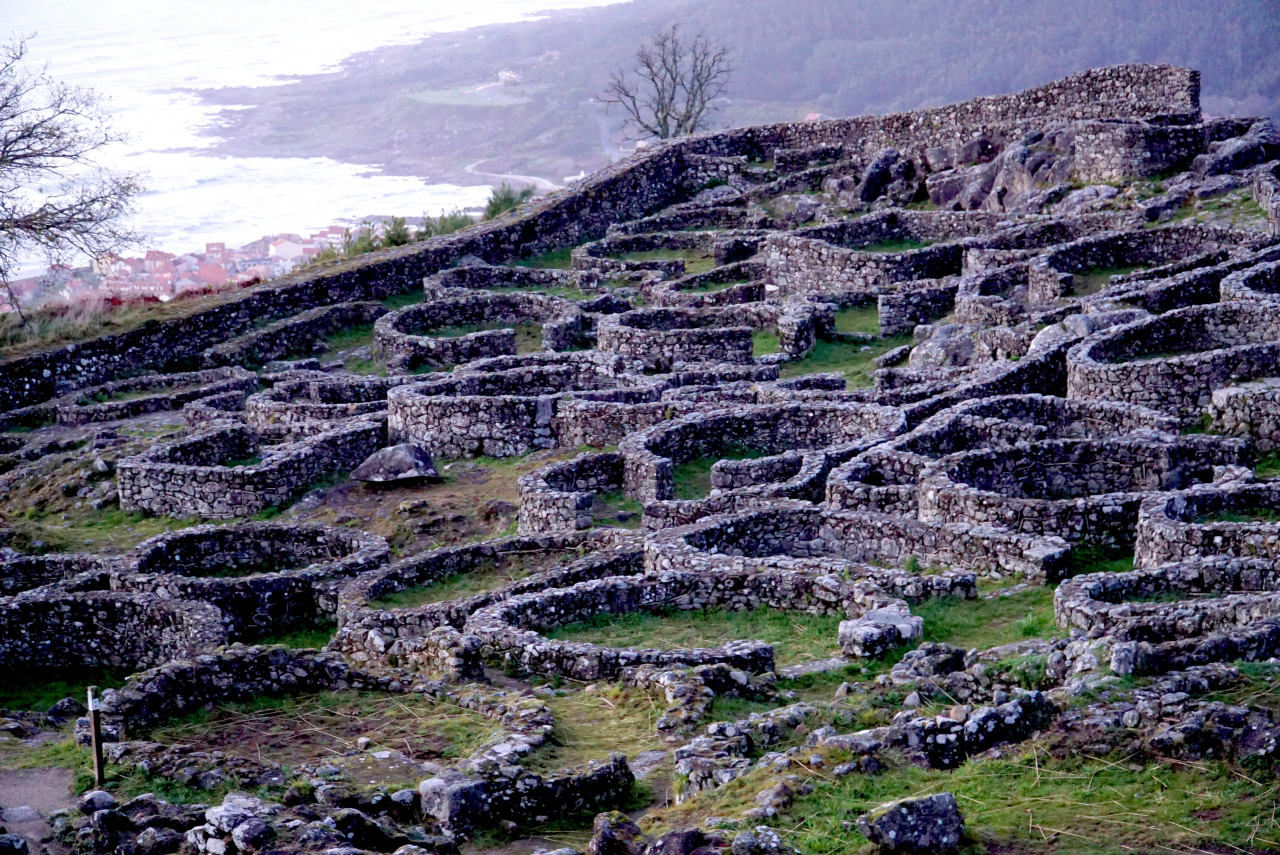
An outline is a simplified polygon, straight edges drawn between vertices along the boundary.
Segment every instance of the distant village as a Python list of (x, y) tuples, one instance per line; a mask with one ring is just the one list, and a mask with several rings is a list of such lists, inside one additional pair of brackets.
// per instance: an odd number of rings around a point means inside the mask
[[(56, 265), (41, 274), (10, 281), (9, 290), (23, 308), (53, 304), (157, 302), (239, 288), (281, 276), (319, 256), (326, 249), (342, 250), (348, 228), (334, 225), (306, 237), (288, 233), (265, 237), (234, 249), (221, 242), (207, 243), (202, 251), (179, 255), (151, 249), (141, 256), (103, 256), (84, 268)], [(0, 289), (0, 314), (14, 311), (9, 294)]]

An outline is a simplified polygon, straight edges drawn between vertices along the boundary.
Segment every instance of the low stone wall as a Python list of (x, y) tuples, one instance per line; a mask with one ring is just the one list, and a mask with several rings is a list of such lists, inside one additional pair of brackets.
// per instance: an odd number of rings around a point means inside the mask
[(904, 288), (896, 292), (878, 294), (878, 310), (881, 335), (887, 337), (900, 335), (911, 332), (916, 325), (933, 321), (952, 312), (956, 305), (956, 286), (934, 286), (923, 283), (912, 283), (916, 287)]
[(574, 289), (586, 292), (595, 291), (599, 286), (599, 277), (592, 272), (554, 269), (538, 269), (514, 266), (479, 264), (469, 264), (443, 270), (424, 279), (424, 291), (427, 301), (446, 296), (451, 289), (483, 290), (499, 288), (506, 289)]
[(592, 504), (596, 493), (623, 490), (623, 456), (617, 453), (582, 454), (569, 461), (552, 465), (519, 478), (520, 497), (518, 531), (523, 535), (559, 530), (588, 529), (592, 524)]
[(387, 409), (387, 392), (390, 388), (420, 381), (417, 377), (409, 375), (385, 377), (367, 376), (333, 375), (277, 382), (273, 388), (248, 397), (244, 403), (246, 424), (257, 430), (266, 430), (275, 426), (316, 422), (325, 422), (381, 413)]
[(1259, 451), (1266, 452), (1280, 447), (1280, 382), (1276, 382), (1277, 378), (1268, 378), (1259, 380), (1236, 383), (1212, 392), (1208, 413), (1212, 421), (1212, 428), (1221, 435), (1251, 438)]
[(1248, 301), (1188, 307), (1097, 333), (1071, 348), (1067, 360), (1068, 398), (1124, 400), (1174, 414), (1188, 423), (1196, 421), (1209, 405), (1213, 391), (1226, 385), (1232, 377), (1248, 378), (1280, 375), (1280, 303)]
[(220, 343), (202, 352), (200, 356), (202, 364), (209, 366), (236, 364), (260, 365), (299, 353), (313, 353), (324, 348), (322, 341), (327, 336), (358, 326), (370, 325), (390, 310), (379, 302), (361, 301), (318, 307), (272, 323)]
[[(783, 506), (703, 520), (690, 526), (670, 529), (648, 536), (645, 545), (645, 567), (650, 574), (669, 571), (700, 572), (710, 567), (823, 567), (825, 572), (840, 572), (848, 563), (905, 566), (913, 557), (920, 566), (965, 568), (950, 575), (940, 572), (928, 578), (945, 588), (937, 595), (958, 593), (951, 588), (976, 573), (996, 577), (1019, 575), (1035, 581), (1055, 581), (1067, 575), (1070, 547), (1060, 538), (1032, 536), (990, 526), (932, 524), (906, 516)], [(929, 594), (922, 577), (900, 573), (901, 579), (891, 591), (909, 602)]]
[(0, 600), (0, 665), (9, 668), (111, 668), (134, 669), (158, 665), (169, 660), (203, 652), (225, 641), (219, 609), (209, 604), (158, 596), (98, 591), (69, 593), (46, 589), (37, 589)]
[(35, 556), (22, 556), (0, 561), (0, 596), (5, 597), (32, 589), (63, 582), (90, 571), (103, 571), (113, 566), (115, 560), (109, 557), (89, 554), (55, 554)]
[(1208, 142), (1204, 126), (1159, 123), (1094, 121), (1074, 123), (1074, 164), (1072, 175), (1078, 180), (1091, 183), (1126, 180), (1139, 176), (1149, 176), (1186, 170), (1196, 156), (1204, 151)]
[(1280, 616), (1280, 577), (1274, 560), (1253, 558), (1217, 557), (1189, 561), (1125, 573), (1100, 573), (1078, 576), (1061, 584), (1054, 594), (1055, 619), (1062, 629), (1082, 630), (1089, 638), (1107, 638), (1114, 643), (1139, 641), (1154, 644), (1202, 636), (1219, 630), (1244, 628), (1263, 618)]
[(690, 275), (674, 280), (661, 280), (649, 283), (643, 288), (646, 306), (698, 309), (762, 301), (765, 297), (764, 264), (755, 258), (716, 267), (704, 273)]
[(682, 363), (711, 362), (745, 364), (753, 361), (753, 324), (733, 309), (700, 310), (666, 309), (642, 309), (603, 319), (597, 329), (597, 346), (603, 352), (616, 354), (642, 363), (646, 371), (668, 371)]
[(1182, 489), (1204, 478), (1203, 471), (1217, 465), (1234, 465), (1248, 459), (1250, 452), (1243, 442), (1212, 437), (1146, 438), (1131, 436), (1114, 439), (1094, 440), (1055, 440), (1016, 444), (1006, 449), (966, 451), (944, 458), (921, 475), (918, 502), (921, 521), (1003, 525), (1019, 531), (1060, 537), (1068, 541), (1102, 547), (1124, 547), (1133, 543), (1140, 504), (1154, 492)]
[(657, 401), (661, 386), (642, 377), (616, 376), (597, 363), (583, 359), (522, 369), (457, 374), (437, 380), (394, 388), (388, 392), (389, 431), (392, 443), (414, 442), (434, 455), (448, 458), (481, 454), (497, 457), (520, 455), (537, 448), (556, 447), (555, 420), (557, 402), (569, 396), (628, 404)]
[(1256, 557), (1280, 558), (1280, 523), (1263, 519), (1255, 522), (1227, 521), (1234, 515), (1246, 516), (1260, 512), (1265, 517), (1272, 517), (1280, 508), (1280, 485), (1265, 482), (1256, 484), (1219, 485), (1213, 488), (1200, 488), (1165, 496), (1151, 497), (1142, 504), (1138, 522), (1135, 567), (1152, 568), (1168, 563), (1216, 555), (1251, 558)]
[(1235, 300), (1260, 300), (1275, 301), (1280, 300), (1280, 260), (1267, 263), (1260, 263), (1246, 269), (1229, 274), (1222, 279), (1220, 286), (1220, 295), (1223, 302)]
[[(259, 382), (257, 376), (243, 369), (231, 367), (167, 375), (152, 375), (120, 380), (91, 388), (57, 403), (57, 419), (60, 424), (77, 425), (131, 418), (153, 412), (180, 409), (189, 402), (230, 392), (248, 393), (256, 390)], [(150, 391), (155, 394), (141, 394)]]
[(250, 523), (228, 526), (202, 526), (161, 535), (140, 544), (129, 557), (128, 566), (110, 574), (111, 590), (210, 603), (218, 608), (228, 641), (248, 641), (309, 626), (335, 616), (337, 608), (336, 587), (343, 580), (377, 569), (389, 561), (390, 550), (384, 539), (358, 530), (311, 525), (271, 523)]
[(917, 494), (920, 476), (940, 457), (976, 449), (1005, 447), (1020, 442), (1065, 438), (1103, 439), (1146, 429), (1176, 435), (1180, 426), (1176, 419), (1147, 408), (1115, 402), (1078, 401), (1043, 395), (1018, 395), (983, 398), (951, 407), (929, 418), (909, 432), (861, 454), (833, 471), (826, 481), (825, 501), (831, 508), (915, 515), (917, 508)]
[(404, 667), (414, 671), (441, 674), (451, 678), (472, 678), (483, 671), (477, 640), (459, 634), (474, 611), (519, 595), (615, 575), (630, 575), (639, 571), (642, 559), (640, 547), (605, 549), (563, 566), (541, 572), (481, 594), (409, 608), (387, 609), (375, 602), (381, 597), (486, 567), (504, 557), (563, 552), (608, 544), (610, 535), (599, 531), (507, 538), (425, 552), (363, 576), (345, 586), (339, 593), (340, 628), (330, 647), (360, 664), (372, 667)]
[(184, 405), (182, 409), (182, 420), (190, 430), (200, 432), (209, 430), (222, 423), (245, 423), (244, 409), (247, 396), (242, 392), (230, 392), (199, 399)]
[(1080, 239), (1056, 248), (1031, 261), (1029, 272), (1029, 299), (1035, 304), (1044, 304), (1075, 293), (1074, 274), (1100, 269), (1136, 266), (1159, 266), (1201, 253), (1237, 247), (1246, 242), (1250, 236), (1244, 233), (1192, 224), (1159, 228), (1109, 232)]
[[(1247, 252), (1238, 252), (1236, 256), (1208, 266), (1196, 266), (1170, 276), (1148, 279), (1145, 273), (1135, 273), (1093, 295), (1084, 298), (1082, 302), (1086, 309), (1097, 307), (1109, 307), (1120, 302), (1140, 307), (1154, 314), (1160, 314), (1176, 309), (1218, 302), (1221, 297), (1221, 283), (1226, 277), (1259, 264), (1280, 260), (1280, 245)], [(1185, 263), (1198, 259), (1198, 255)]]
[(626, 494), (644, 503), (674, 498), (673, 473), (675, 465), (699, 457), (723, 453), (735, 447), (769, 453), (791, 450), (812, 449), (852, 442), (874, 435), (885, 438), (904, 429), (901, 414), (893, 409), (864, 404), (803, 403), (759, 405), (697, 413), (629, 435), (618, 447), (625, 460)]
[(582, 324), (581, 311), (569, 301), (553, 297), (519, 293), (505, 294), (479, 293), (436, 300), (403, 308), (380, 318), (374, 326), (375, 350), (380, 360), (393, 372), (406, 372), (425, 366), (449, 366), (487, 357), (516, 354), (515, 332), (511, 329), (486, 330), (458, 336), (430, 335), (431, 331), (448, 327), (495, 323), (511, 324), (542, 323), (542, 344), (546, 350), (567, 350), (576, 343)]
[[(773, 647), (762, 642), (740, 641), (709, 649), (671, 650), (604, 647), (587, 643), (549, 640), (539, 633), (601, 614), (622, 614), (639, 611), (714, 609), (745, 610), (765, 608), (859, 618), (891, 607), (894, 598), (871, 580), (842, 581), (834, 576), (784, 570), (707, 569), (696, 572), (670, 572), (604, 579), (517, 597), (475, 612), (467, 622), (466, 633), (480, 638), (485, 659), (501, 659), (508, 669), (530, 674), (559, 675), (588, 681), (617, 679), (623, 669), (646, 665), (656, 666), (725, 664), (752, 674), (773, 671)], [(919, 580), (926, 590), (936, 590), (928, 576)], [(868, 567), (871, 576), (885, 575)]]
[(356, 420), (290, 443), (263, 448), (261, 462), (231, 467), (222, 465), (224, 461), (248, 458), (260, 449), (259, 435), (245, 426), (226, 426), (157, 447), (139, 456), (121, 459), (116, 470), (121, 510), (189, 518), (224, 519), (247, 516), (283, 503), (325, 475), (352, 469), (385, 444), (385, 427), (372, 421)]

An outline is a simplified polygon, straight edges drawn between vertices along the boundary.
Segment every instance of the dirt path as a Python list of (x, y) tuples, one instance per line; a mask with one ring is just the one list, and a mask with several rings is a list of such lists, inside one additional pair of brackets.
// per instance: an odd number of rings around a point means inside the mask
[[(30, 853), (42, 852), (41, 840), (51, 834), (51, 827), (46, 818), (53, 811), (73, 807), (75, 802), (71, 792), (73, 774), (69, 769), (50, 768), (46, 769), (0, 770), (0, 808), (5, 812), (0, 822), (11, 833), (27, 837)], [(56, 853), (64, 851), (61, 846), (50, 846), (49, 851)]]

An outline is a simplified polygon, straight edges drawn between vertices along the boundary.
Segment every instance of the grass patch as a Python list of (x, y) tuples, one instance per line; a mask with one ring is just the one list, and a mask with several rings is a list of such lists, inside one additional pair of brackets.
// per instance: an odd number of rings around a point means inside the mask
[(879, 336), (880, 332), (878, 305), (874, 302), (865, 305), (846, 308), (837, 312), (834, 325), (835, 329), (840, 332), (867, 334)]
[(515, 261), (515, 266), (539, 269), (572, 269), (572, 254), (573, 247), (563, 247), (548, 252)]
[(1070, 555), (1071, 575), (1080, 575), (1090, 573), (1112, 573), (1129, 572), (1134, 569), (1134, 556), (1131, 548), (1106, 548), (1094, 546), (1076, 546)]
[(1029, 588), (1008, 596), (989, 599), (965, 600), (953, 597), (933, 598), (912, 607), (913, 613), (925, 619), (922, 641), (943, 642), (970, 649), (985, 649), (1030, 638), (1050, 638), (1058, 634), (1053, 617), (1053, 589), (1046, 586)]
[(860, 252), (885, 253), (900, 253), (929, 247), (933, 242), (923, 242), (910, 239), (899, 239), (895, 240), (888, 240), (865, 246), (854, 248)]
[(483, 290), (495, 293), (535, 293), (569, 300), (577, 302), (595, 299), (600, 296), (600, 293), (588, 293), (575, 288), (563, 287), (542, 287), (494, 286)]
[(357, 325), (330, 335), (324, 339), (329, 351), (336, 352), (343, 351), (365, 346), (372, 346), (374, 342), (374, 324)]
[(632, 757), (643, 751), (661, 749), (665, 747), (656, 734), (655, 723), (664, 713), (665, 702), (639, 689), (623, 687), (619, 684), (601, 684), (596, 692), (575, 692), (562, 697), (544, 699), (556, 718), (552, 735), (554, 744), (533, 754), (521, 765), (542, 774), (594, 760), (606, 759), (610, 752), (620, 751)]
[(729, 446), (718, 454), (696, 458), (677, 464), (673, 468), (674, 493), (677, 500), (694, 500), (706, 498), (712, 489), (711, 478), (711, 468), (720, 460), (756, 459), (764, 456), (762, 451), (734, 446)]
[(755, 330), (752, 335), (753, 357), (757, 357), (778, 353), (780, 349), (780, 339), (776, 332), (769, 330)]
[(1260, 507), (1242, 509), (1224, 510), (1196, 517), (1195, 523), (1200, 524), (1223, 523), (1273, 523), (1280, 522), (1280, 512), (1273, 508)]
[(1255, 468), (1255, 476), (1261, 478), (1266, 478), (1273, 477), (1280, 474), (1280, 451), (1273, 450), (1259, 456)]
[(656, 249), (658, 250), (641, 251), (619, 254), (615, 257), (620, 260), (637, 261), (661, 261), (680, 260), (684, 262), (685, 275), (691, 275), (705, 273), (717, 266), (714, 257), (707, 253), (690, 250), (668, 249)]
[[(442, 758), (461, 758), (471, 754), (501, 726), (477, 713), (451, 704), (417, 697), (360, 692), (328, 692), (290, 697), (257, 697), (250, 701), (202, 709), (154, 730), (149, 738), (160, 743), (197, 745), (203, 750), (219, 750), (235, 756), (274, 761), (287, 769), (300, 763), (337, 759), (343, 752), (355, 749), (358, 737), (369, 737), (372, 751), (379, 748), (400, 750), (415, 761)], [(422, 772), (391, 771), (391, 784), (416, 785)]]
[(161, 386), (113, 393), (99, 392), (78, 401), (82, 405), (86, 405), (135, 400), (161, 395), (170, 395), (191, 390), (199, 387), (199, 384), (185, 384), (176, 386)]
[(1113, 267), (1095, 268), (1073, 274), (1073, 296), (1081, 297), (1098, 293), (1109, 285), (1112, 277), (1126, 275), (1145, 268), (1141, 266), (1126, 266), (1122, 267)]
[(199, 520), (176, 519), (162, 516), (148, 516), (138, 512), (123, 512), (116, 504), (96, 511), (87, 501), (81, 508), (71, 507), (64, 512), (44, 514), (30, 506), (24, 522), (34, 523), (37, 529), (17, 522), (14, 527), (48, 543), (49, 551), (78, 552), (94, 552), (121, 551), (154, 536), (200, 524)]
[(332, 621), (323, 621), (311, 626), (265, 636), (255, 641), (254, 644), (269, 645), (283, 645), (292, 649), (322, 648), (331, 641), (338, 625)]
[(633, 529), (639, 528), (642, 522), (643, 506), (640, 502), (627, 496), (623, 491), (613, 491), (606, 493), (597, 493), (594, 498), (592, 507), (593, 519), (596, 525), (608, 524), (612, 526)]
[(501, 321), (487, 321), (474, 324), (453, 325), (426, 330), (419, 334), (427, 336), (451, 338), (464, 336), (477, 332), (506, 329), (514, 329), (516, 342), (517, 353), (529, 353), (542, 351), (542, 323), (508, 323)]
[(869, 372), (875, 369), (875, 359), (892, 349), (911, 342), (911, 335), (905, 335), (883, 338), (867, 342), (853, 342), (818, 340), (813, 349), (805, 358), (786, 363), (780, 367), (780, 375), (783, 379), (814, 373), (841, 372), (852, 386), (865, 388), (873, 385)]
[(571, 550), (549, 550), (530, 554), (505, 554), (497, 559), (487, 559), (471, 570), (455, 573), (425, 585), (416, 586), (388, 594), (374, 601), (375, 605), (387, 608), (410, 608), (433, 603), (468, 597), (495, 589), (567, 562), (578, 557), (578, 552)]
[(425, 296), (423, 290), (419, 289), (414, 291), (393, 295), (385, 298), (380, 301), (382, 304), (393, 311), (405, 307), (423, 302)]
[(219, 463), (218, 465), (228, 468), (257, 466), (262, 463), (263, 459), (259, 453), (245, 457), (226, 460)]
[(736, 279), (731, 281), (721, 282), (710, 282), (690, 288), (680, 289), (680, 293), (710, 293), (723, 291), (735, 286), (748, 283), (751, 280), (745, 279)]
[[(1254, 783), (1226, 764), (1212, 761), (1174, 766), (1151, 762), (1129, 765), (1074, 752), (1060, 758), (1048, 755), (1042, 743), (1032, 743), (998, 760), (972, 761), (953, 771), (928, 770), (905, 764), (877, 776), (851, 775), (837, 780), (824, 775), (811, 778), (814, 790), (798, 799), (771, 825), (806, 855), (870, 851), (867, 843), (848, 823), (886, 801), (947, 791), (955, 794), (966, 817), (966, 838), (962, 854), (1051, 852), (1055, 855), (1098, 855), (1123, 851), (1218, 851), (1251, 851), (1280, 837), (1280, 826), (1271, 818), (1280, 805), (1275, 788)], [(721, 789), (641, 821), (649, 832), (693, 824), (708, 816), (732, 816), (750, 803), (763, 778), (759, 774), (737, 779)], [(833, 752), (829, 764), (845, 759)]]
[(558, 628), (546, 634), (550, 638), (586, 642), (613, 647), (637, 647), (667, 649), (717, 647), (732, 641), (748, 639), (765, 641), (773, 645), (778, 663), (782, 665), (833, 657), (841, 654), (836, 640), (840, 617), (835, 615), (810, 615), (762, 608), (749, 611), (728, 611), (721, 609), (679, 611), (672, 609), (650, 613), (632, 612), (620, 615), (604, 614)]
[(116, 669), (96, 668), (6, 668), (4, 681), (0, 681), (0, 709), (44, 712), (63, 698), (71, 697), (85, 704), (88, 686), (95, 685), (101, 689), (120, 688), (129, 672)]

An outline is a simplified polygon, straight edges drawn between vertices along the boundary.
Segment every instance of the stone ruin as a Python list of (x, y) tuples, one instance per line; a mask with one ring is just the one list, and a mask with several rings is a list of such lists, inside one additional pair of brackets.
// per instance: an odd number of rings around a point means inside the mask
[[(159, 413), (179, 411), (186, 429), (150, 440), (97, 472), (122, 512), (190, 522), (121, 553), (53, 553), (0, 527), (0, 663), (15, 668), (115, 667), (138, 672), (103, 699), (110, 766), (194, 789), (258, 788), (205, 809), (91, 792), (54, 830), (77, 853), (450, 852), (486, 829), (528, 835), (554, 817), (592, 827), (591, 853), (782, 853), (791, 847), (768, 827), (832, 755), (831, 779), (878, 773), (896, 761), (947, 771), (1047, 733), (1081, 739), (1105, 731), (1157, 758), (1279, 761), (1280, 728), (1268, 710), (1204, 699), (1247, 679), (1237, 663), (1280, 659), (1280, 495), (1274, 451), (1280, 439), (1280, 133), (1270, 121), (1203, 118), (1196, 71), (1165, 66), (1122, 66), (1083, 73), (1030, 91), (909, 113), (733, 129), (664, 142), (493, 222), (247, 294), (238, 303), (0, 364), (0, 479), (15, 485), (43, 461), (123, 440), (64, 433), (91, 425), (145, 425)], [(374, 786), (330, 763), (299, 766), (149, 738), (165, 723), (209, 706), (323, 692), (417, 700), (482, 716), (493, 732), (463, 755), (425, 764), (396, 749), (350, 748), (344, 759), (388, 761), (415, 779)], [(297, 522), (293, 508), (327, 508), (336, 482), (376, 451), (403, 442), (438, 458), (442, 474), (474, 457), (521, 459), (512, 530), (470, 543), (387, 543), (373, 518), (333, 507), (333, 526)], [(738, 637), (710, 646), (617, 646), (574, 639), (573, 627), (764, 611), (829, 623), (828, 655), (788, 664), (768, 641)], [(554, 699), (608, 685), (650, 698), (652, 752), (601, 752), (574, 768), (546, 768), (559, 740)], [(986, 650), (922, 640), (930, 607), (1022, 595), (1053, 586), (1053, 625)], [(740, 777), (756, 789), (739, 817), (650, 839), (621, 813), (656, 752), (679, 783), (674, 802), (708, 799)], [(866, 814), (857, 826), (873, 842), (922, 833), (911, 816), (937, 817), (941, 851), (957, 845), (960, 807), (940, 796)], [(330, 358), (328, 337), (357, 327), (369, 331), (368, 367)], [(846, 674), (832, 700), (796, 700), (791, 680)], [(337, 630), (323, 650), (289, 648), (271, 639), (334, 622)], [(726, 721), (714, 703), (729, 696), (761, 710)], [(569, 248), (567, 267), (540, 268), (515, 262)], [(57, 715), (17, 716), (15, 727), (57, 726)], [(865, 721), (872, 700), (890, 698), (888, 717)], [(383, 300), (420, 291), (421, 301), (390, 310)], [(457, 596), (431, 596), (460, 579), (476, 582)], [(1101, 573), (1099, 554), (1131, 565)]]

